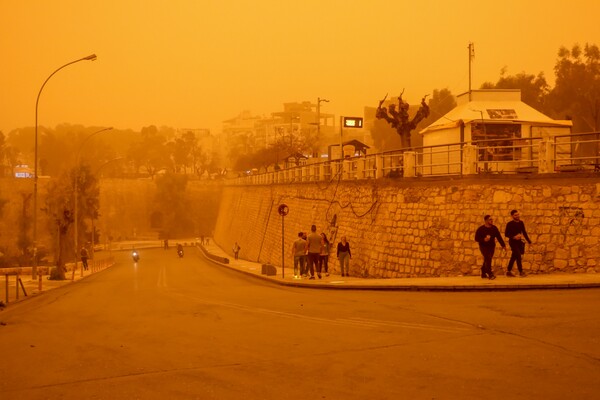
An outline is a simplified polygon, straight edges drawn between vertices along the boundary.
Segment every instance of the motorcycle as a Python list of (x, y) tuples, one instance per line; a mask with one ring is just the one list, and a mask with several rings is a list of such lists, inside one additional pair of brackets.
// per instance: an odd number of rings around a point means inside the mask
[(183, 249), (179, 249), (178, 252), (177, 251), (179, 257), (182, 258), (184, 254), (184, 253)]
[(139, 260), (139, 254), (135, 249), (132, 253), (132, 257), (134, 262), (138, 262)]

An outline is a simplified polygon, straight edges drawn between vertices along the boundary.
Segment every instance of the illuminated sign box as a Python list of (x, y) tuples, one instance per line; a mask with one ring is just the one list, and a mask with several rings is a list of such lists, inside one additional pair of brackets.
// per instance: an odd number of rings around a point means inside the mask
[(357, 117), (343, 117), (343, 127), (346, 128), (362, 128), (363, 126), (363, 118)]

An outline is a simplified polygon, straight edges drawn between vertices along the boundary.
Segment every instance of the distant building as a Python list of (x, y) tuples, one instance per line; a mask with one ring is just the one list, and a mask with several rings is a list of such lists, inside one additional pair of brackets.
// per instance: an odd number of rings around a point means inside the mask
[(249, 111), (244, 111), (234, 118), (223, 121), (223, 150), (227, 155), (232, 151), (239, 153), (249, 154), (261, 149), (268, 147), (279, 141), (289, 141), (293, 143), (295, 139), (306, 137), (314, 137), (319, 146), (319, 150), (325, 152), (326, 146), (336, 139), (335, 131), (334, 115), (322, 112), (317, 112), (317, 104), (308, 101), (283, 103), (283, 111), (272, 112), (270, 117), (253, 116)]
[(34, 170), (27, 165), (18, 165), (14, 167), (14, 175), (12, 175), (16, 178), (33, 178), (34, 176)]

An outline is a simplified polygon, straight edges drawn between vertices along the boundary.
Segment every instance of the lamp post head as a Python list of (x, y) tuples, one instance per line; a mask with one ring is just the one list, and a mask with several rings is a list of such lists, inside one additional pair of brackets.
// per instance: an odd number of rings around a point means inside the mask
[(97, 58), (96, 54), (92, 54), (88, 56), (83, 58), (83, 60), (95, 61)]
[(329, 102), (329, 101), (328, 99), (324, 99), (318, 98), (318, 102), (320, 103), (321, 102)]

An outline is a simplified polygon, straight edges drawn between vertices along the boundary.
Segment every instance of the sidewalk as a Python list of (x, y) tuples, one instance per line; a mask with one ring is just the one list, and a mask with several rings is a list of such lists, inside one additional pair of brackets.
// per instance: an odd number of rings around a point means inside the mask
[[(77, 269), (73, 272), (73, 263), (68, 263), (65, 275), (66, 280), (49, 280), (49, 271), (51, 267), (44, 266), (38, 268), (38, 278), (32, 280), (31, 267), (17, 268), (9, 268), (0, 270), (0, 302), (6, 305), (14, 303), (40, 294), (46, 291), (73, 283), (103, 270), (115, 263), (112, 256), (105, 255), (101, 256), (97, 256), (97, 259), (88, 261), (89, 269), (83, 272), (81, 262), (78, 262)], [(17, 276), (20, 278), (21, 282), (17, 282)], [(14, 274), (18, 269), (19, 275)], [(7, 294), (7, 285), (8, 287), (8, 297)]]
[[(139, 240), (133, 240), (114, 242), (107, 248), (94, 254), (97, 260), (96, 264), (93, 260), (89, 261), (90, 268), (86, 271), (81, 272), (81, 263), (80, 261), (74, 274), (72, 270), (72, 263), (67, 264), (66, 280), (48, 280), (50, 267), (44, 266), (39, 268), (38, 278), (41, 276), (41, 284), (40, 279), (32, 279), (31, 267), (0, 269), (0, 304), (9, 305), (40, 294), (49, 290), (67, 285), (80, 280), (103, 270), (114, 263), (114, 259), (110, 265), (106, 265), (105, 261), (112, 258), (111, 251), (129, 251), (136, 249), (163, 248), (163, 240), (151, 240), (141, 239)], [(196, 239), (191, 238), (181, 242), (186, 245), (195, 243)], [(16, 270), (19, 270), (19, 276), (21, 283), (17, 282)]]
[[(445, 277), (401, 278), (378, 279), (351, 277), (344, 277), (334, 274), (327, 277), (322, 273), (322, 279), (309, 280), (309, 278), (295, 279), (293, 275), (293, 260), (286, 260), (285, 269), (282, 275), (281, 268), (277, 267), (277, 274), (272, 276), (263, 275), (261, 263), (241, 259), (235, 260), (211, 240), (209, 245), (205, 245), (204, 249), (212, 255), (228, 259), (230, 263), (223, 263), (205, 256), (209, 261), (256, 278), (287, 286), (326, 289), (381, 290), (416, 291), (504, 291), (554, 289), (600, 288), (600, 274), (542, 274), (511, 278), (504, 276), (499, 276), (494, 280), (483, 279), (478, 276)], [(201, 248), (198, 253), (203, 255)]]

